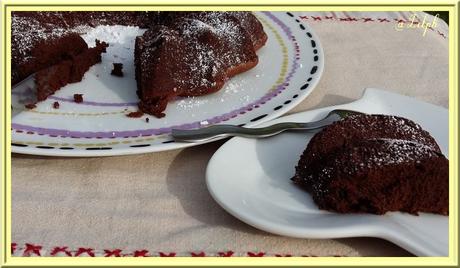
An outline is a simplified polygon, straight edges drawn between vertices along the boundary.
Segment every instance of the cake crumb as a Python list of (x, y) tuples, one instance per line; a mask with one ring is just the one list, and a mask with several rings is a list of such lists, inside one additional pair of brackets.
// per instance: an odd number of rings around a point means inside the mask
[(149, 118), (147, 118), (149, 117), (145, 118), (145, 120), (148, 124), (149, 122)]
[(75, 103), (79, 103), (83, 102), (83, 94), (74, 94), (74, 101)]
[(28, 103), (30, 104), (26, 104), (25, 107), (25, 108), (29, 109), (33, 109), (36, 108), (36, 103)]
[(110, 45), (107, 43), (102, 41), (102, 43), (100, 40), (96, 39), (95, 40), (96, 47), (100, 47), (102, 48), (102, 52), (105, 53), (106, 53), (106, 48)]
[(122, 73), (123, 64), (121, 63), (113, 63), (113, 68), (111, 72), (111, 76), (112, 75), (120, 77), (123, 77), (123, 71)]
[(55, 109), (59, 109), (60, 103), (59, 105), (59, 101), (58, 103), (57, 101), (53, 103), (53, 108)]
[(126, 115), (129, 117), (134, 118), (138, 118), (142, 117), (144, 113), (141, 111), (135, 111), (137, 112), (132, 112)]

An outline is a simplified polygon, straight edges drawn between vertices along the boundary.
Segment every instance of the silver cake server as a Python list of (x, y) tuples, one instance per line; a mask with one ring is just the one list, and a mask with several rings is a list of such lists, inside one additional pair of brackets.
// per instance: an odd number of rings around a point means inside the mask
[(217, 138), (236, 136), (251, 138), (263, 138), (275, 135), (287, 130), (308, 131), (317, 130), (333, 123), (353, 114), (362, 114), (359, 112), (348, 110), (336, 109), (328, 113), (326, 117), (318, 121), (302, 123), (294, 122), (284, 122), (265, 127), (257, 128), (248, 128), (231, 125), (215, 125), (198, 129), (190, 130), (172, 129), (172, 136), (175, 141), (188, 142), (202, 142), (211, 140)]

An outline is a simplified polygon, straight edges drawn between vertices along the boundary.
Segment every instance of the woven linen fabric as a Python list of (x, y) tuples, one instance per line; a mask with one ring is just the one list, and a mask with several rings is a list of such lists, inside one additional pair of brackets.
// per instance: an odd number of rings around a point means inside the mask
[[(386, 241), (375, 238), (320, 239), (303, 239), (283, 237), (258, 230), (240, 221), (223, 210), (210, 196), (205, 186), (205, 171), (208, 160), (223, 142), (221, 141), (189, 148), (149, 154), (94, 158), (64, 158), (18, 155), (12, 156), (12, 253), (17, 256), (263, 256), (411, 256), (408, 252)], [(296, 107), (290, 113), (350, 102), (360, 97), (366, 87), (380, 88), (446, 107), (448, 103), (448, 26), (440, 20), (436, 28), (429, 30), (423, 36), (423, 29), (407, 29), (400, 31), (395, 29), (397, 22), (410, 20), (411, 12), (296, 12), (295, 16), (309, 24), (318, 35), (325, 52), (325, 69), (320, 82), (312, 94)], [(424, 13), (417, 13), (421, 18)]]

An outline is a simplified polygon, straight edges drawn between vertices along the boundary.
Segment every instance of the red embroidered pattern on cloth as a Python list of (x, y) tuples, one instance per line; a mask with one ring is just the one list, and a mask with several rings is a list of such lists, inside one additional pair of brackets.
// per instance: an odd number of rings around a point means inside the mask
[(121, 249), (109, 250), (105, 249), (104, 252), (105, 253), (104, 257), (121, 257), (121, 253), (122, 251)]
[(42, 247), (43, 246), (37, 245), (26, 243), (25, 246), (23, 253), (23, 256), (33, 256), (31, 255), (41, 256), (40, 249), (41, 251)]
[[(49, 248), (50, 249), (45, 248), (41, 245), (29, 243), (25, 243), (24, 246), (20, 246), (16, 243), (11, 243), (11, 253), (13, 256), (34, 257), (40, 256), (63, 257), (145, 257), (192, 257), (293, 257), (294, 255), (287, 253), (269, 253), (261, 251), (236, 252), (229, 250), (230, 251), (208, 252), (203, 251), (185, 252), (178, 252), (150, 251), (146, 249), (140, 249), (132, 251), (127, 251), (125, 252), (119, 248), (98, 250), (93, 248), (79, 247), (73, 250), (66, 246), (57, 246)], [(300, 255), (297, 257), (318, 257), (315, 255)], [(330, 256), (331, 257), (342, 257), (337, 255)]]
[[(337, 18), (333, 16), (313, 16), (301, 15), (303, 16), (299, 16), (299, 19), (319, 22), (320, 21), (325, 21), (329, 20), (332, 21), (334, 20), (340, 22), (371, 22), (388, 23), (392, 21), (394, 21), (398, 23), (409, 23), (418, 24), (421, 22), (417, 21), (412, 21), (407, 19), (395, 18), (394, 19), (388, 18), (379, 18), (375, 19), (368, 17), (352, 17), (350, 16)], [(447, 38), (446, 34), (445, 34), (438, 30), (436, 30), (437, 34), (445, 39)], [(433, 27), (428, 27), (426, 28), (434, 32), (435, 30)]]
[(51, 256), (55, 256), (59, 253), (62, 252), (66, 255), (68, 256), (72, 256), (71, 252), (68, 249), (67, 251), (67, 247), (54, 247), (52, 251), (50, 253)]

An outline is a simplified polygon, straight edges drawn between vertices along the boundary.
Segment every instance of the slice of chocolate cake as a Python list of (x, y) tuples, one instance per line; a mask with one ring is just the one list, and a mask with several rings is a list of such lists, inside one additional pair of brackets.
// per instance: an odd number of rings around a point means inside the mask
[(292, 179), (297, 183), (306, 187), (310, 186), (309, 177), (303, 173), (310, 167), (322, 162), (324, 157), (327, 157), (329, 153), (337, 149), (361, 140), (380, 138), (397, 139), (412, 141), (431, 147), (434, 151), (441, 152), (436, 142), (427, 131), (423, 130), (419, 125), (412, 121), (398, 116), (358, 114), (349, 116), (344, 119), (326, 127), (312, 138), (302, 156), (296, 168), (297, 175)]
[(346, 146), (329, 154), (322, 164), (311, 169), (311, 176), (315, 178), (310, 186), (312, 196), (319, 208), (343, 213), (356, 212), (364, 212), (378, 214), (383, 214), (389, 211), (402, 211), (414, 214), (418, 212), (427, 212), (448, 215), (448, 160), (441, 154), (424, 145), (410, 141), (389, 139), (375, 139), (357, 142)]
[(418, 125), (410, 120), (399, 117), (382, 115), (354, 115), (327, 127), (313, 137), (298, 163), (293, 181), (310, 192), (316, 204), (322, 209), (343, 213), (360, 212), (383, 214), (389, 211), (402, 211), (414, 214), (418, 212), (427, 212), (448, 215), (448, 161), (442, 154), (434, 139)]

